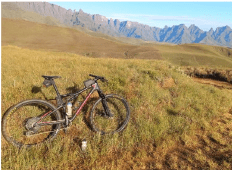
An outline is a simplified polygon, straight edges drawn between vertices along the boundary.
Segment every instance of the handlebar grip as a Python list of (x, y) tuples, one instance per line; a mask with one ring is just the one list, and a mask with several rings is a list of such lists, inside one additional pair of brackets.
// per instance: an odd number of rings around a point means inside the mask
[(104, 78), (104, 77), (90, 74), (88, 75), (95, 78), (98, 80), (99, 79), (103, 82), (109, 81)]
[(89, 76), (94, 77), (95, 77), (95, 75), (89, 74)]

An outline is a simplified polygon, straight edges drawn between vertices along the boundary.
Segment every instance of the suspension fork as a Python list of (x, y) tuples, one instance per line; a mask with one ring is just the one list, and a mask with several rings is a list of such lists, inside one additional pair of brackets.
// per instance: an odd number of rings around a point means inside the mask
[(104, 95), (100, 88), (99, 85), (97, 91), (98, 89), (98, 93), (100, 97), (102, 100), (101, 101), (105, 112), (106, 116), (111, 117), (113, 117), (113, 115), (110, 110), (108, 106), (108, 104), (106, 100), (105, 93)]

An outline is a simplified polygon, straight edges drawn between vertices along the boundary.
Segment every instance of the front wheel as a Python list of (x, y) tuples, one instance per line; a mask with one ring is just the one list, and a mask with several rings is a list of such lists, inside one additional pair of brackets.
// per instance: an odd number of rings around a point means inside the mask
[(60, 129), (60, 124), (41, 126), (33, 126), (39, 121), (41, 116), (47, 113), (53, 112), (49, 116), (45, 117), (43, 121), (47, 121), (60, 120), (61, 118), (59, 111), (52, 112), (57, 108), (51, 104), (46, 101), (42, 100), (33, 99), (31, 100), (27, 100), (19, 103), (9, 109), (4, 115), (2, 119), (2, 133), (5, 139), (10, 143), (18, 147), (22, 147), (23, 146), (27, 147), (41, 143), (49, 139), (50, 140), (54, 138), (57, 134)]
[(128, 123), (130, 115), (130, 112), (129, 107), (125, 99), (117, 95), (111, 94), (105, 96), (105, 100), (107, 104), (106, 104), (109, 110), (110, 114), (110, 116), (105, 113), (106, 108), (104, 110), (102, 99), (100, 98), (94, 105), (91, 111), (90, 116), (90, 123), (92, 127), (92, 128), (95, 132), (99, 132), (101, 134), (113, 134), (113, 133), (122, 131), (126, 126)]

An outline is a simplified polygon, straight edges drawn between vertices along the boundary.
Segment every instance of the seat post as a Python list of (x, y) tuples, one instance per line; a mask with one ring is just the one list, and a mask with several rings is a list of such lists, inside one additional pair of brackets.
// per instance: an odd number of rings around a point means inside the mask
[(52, 84), (55, 90), (57, 95), (57, 99), (60, 100), (58, 102), (62, 101), (61, 96), (56, 85), (54, 80), (52, 79), (51, 78)]

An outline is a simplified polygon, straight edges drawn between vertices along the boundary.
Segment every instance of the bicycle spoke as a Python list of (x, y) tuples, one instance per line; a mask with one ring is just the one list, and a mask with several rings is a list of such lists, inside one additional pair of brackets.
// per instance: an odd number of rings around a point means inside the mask
[[(40, 143), (54, 136), (55, 136), (59, 129), (60, 125), (48, 125), (40, 126), (35, 124), (40, 120), (40, 116), (53, 111), (55, 109), (48, 102), (40, 100), (29, 100), (18, 104), (11, 109), (4, 115), (3, 120), (3, 134), (6, 139), (10, 142), (20, 147), (20, 146), (24, 145), (28, 146)], [(51, 115), (44, 117), (44, 121), (48, 122), (60, 119), (57, 115), (55, 111)], [(37, 134), (35, 135), (29, 135), (31, 134)]]

